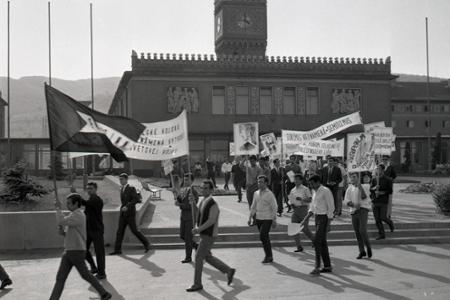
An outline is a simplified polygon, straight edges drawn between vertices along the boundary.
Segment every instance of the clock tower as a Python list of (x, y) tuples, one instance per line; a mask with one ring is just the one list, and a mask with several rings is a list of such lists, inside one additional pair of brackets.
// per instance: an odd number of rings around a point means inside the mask
[(215, 0), (215, 26), (214, 30), (215, 42), (215, 51), (217, 55), (250, 55), (265, 56), (267, 41), (267, 0)]

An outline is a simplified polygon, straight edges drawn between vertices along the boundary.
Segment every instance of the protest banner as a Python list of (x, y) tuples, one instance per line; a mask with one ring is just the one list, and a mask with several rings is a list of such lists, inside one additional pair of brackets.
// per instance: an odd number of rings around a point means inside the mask
[(278, 141), (274, 133), (269, 133), (260, 136), (260, 139), (263, 146), (263, 151), (266, 156), (270, 156), (272, 157), (277, 156), (281, 154), (281, 150), (278, 146)]
[(375, 138), (373, 134), (363, 133), (357, 133), (353, 134), (347, 134), (347, 168), (348, 172), (356, 172), (369, 171), (373, 170), (376, 166), (375, 142)]
[(321, 140), (311, 141), (303, 143), (297, 144), (288, 144), (285, 148), (287, 153), (291, 154), (307, 156), (316, 156), (314, 157), (320, 156), (324, 157), (328, 156), (339, 157), (344, 157), (344, 139), (335, 141)]
[(255, 155), (259, 154), (259, 149), (258, 126), (258, 122), (248, 122), (246, 123), (235, 123), (233, 127), (234, 133), (235, 155)]
[(236, 156), (235, 151), (235, 146), (234, 142), (230, 142), (229, 145), (229, 156)]
[(366, 132), (370, 133), (371, 130), (376, 127), (386, 127), (385, 123), (384, 121), (380, 121), (378, 122), (374, 122), (366, 124), (364, 124), (364, 132)]
[(375, 144), (374, 148), (375, 154), (382, 155), (391, 155), (393, 140), (395, 143), (395, 138), (391, 127), (375, 127), (369, 132), (374, 135)]
[(359, 112), (355, 112), (346, 116), (336, 119), (309, 131), (302, 131), (282, 130), (282, 136), (283, 144), (296, 144), (311, 141), (324, 139), (335, 134), (352, 126), (362, 124), (361, 116)]

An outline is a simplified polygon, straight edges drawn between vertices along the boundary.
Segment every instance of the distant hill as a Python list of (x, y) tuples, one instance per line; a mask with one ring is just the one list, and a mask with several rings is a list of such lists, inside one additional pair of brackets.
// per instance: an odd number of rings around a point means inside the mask
[[(46, 111), (44, 91), (44, 82), (47, 81), (47, 77), (39, 76), (31, 76), (18, 79), (11, 79), (11, 131), (12, 137), (44, 137), (48, 136), (48, 130), (45, 123)], [(95, 109), (103, 112), (107, 112), (121, 77), (109, 77), (94, 79), (94, 89)], [(74, 98), (81, 101), (90, 101), (90, 79), (72, 80), (67, 80), (52, 78), (52, 85)], [(426, 82), (426, 76), (421, 75), (401, 74), (394, 74), (399, 76), (398, 81)], [(0, 89), (3, 93), (3, 98), (6, 98), (6, 77), (0, 77)], [(446, 79), (442, 78), (430, 77), (431, 82), (439, 82)]]
[[(45, 124), (46, 110), (44, 90), (44, 84), (47, 80), (47, 77), (38, 76), (10, 79), (11, 95), (11, 137), (44, 137), (48, 136), (48, 130)], [(94, 91), (95, 109), (106, 113), (108, 109), (118, 85), (121, 77), (110, 77), (108, 78), (100, 78), (94, 80)], [(52, 85), (77, 100), (84, 101), (91, 101), (90, 79), (72, 80), (65, 80), (56, 78), (52, 78)], [(0, 77), (0, 89), (5, 100), (6, 98), (6, 77)]]

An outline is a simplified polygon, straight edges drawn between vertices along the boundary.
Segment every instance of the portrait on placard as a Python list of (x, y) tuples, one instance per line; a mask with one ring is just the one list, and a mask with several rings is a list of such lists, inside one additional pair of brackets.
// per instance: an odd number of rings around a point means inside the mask
[(246, 123), (238, 123), (234, 124), (234, 140), (236, 155), (253, 155), (259, 154), (258, 126), (258, 123), (254, 122), (250, 122)]

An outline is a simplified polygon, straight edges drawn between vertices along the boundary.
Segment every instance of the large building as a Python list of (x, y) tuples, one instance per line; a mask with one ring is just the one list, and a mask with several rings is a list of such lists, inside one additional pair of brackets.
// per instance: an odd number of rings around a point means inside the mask
[[(215, 55), (185, 54), (138, 54), (132, 50), (131, 61), (131, 70), (124, 72), (109, 111), (111, 114), (128, 116), (141, 122), (152, 122), (170, 119), (186, 108), (188, 112), (188, 120), (191, 158), (193, 162), (204, 162), (206, 158), (219, 163), (229, 157), (229, 143), (233, 141), (232, 133), (233, 123), (247, 121), (259, 121), (260, 133), (273, 132), (280, 134), (281, 129), (307, 130), (354, 111), (361, 111), (364, 122), (385, 121), (389, 126), (391, 120), (390, 97), (390, 85), (393, 78), (390, 59), (266, 56), (267, 36), (267, 11), (266, 0), (216, 0), (214, 4), (215, 30)], [(136, 174), (158, 169), (159, 164), (147, 162), (132, 162), (130, 166)]]
[[(398, 82), (396, 81), (392, 83), (391, 96), (392, 125), (397, 136), (397, 150), (394, 154), (394, 160), (398, 166), (405, 163), (409, 149), (412, 171), (428, 170), (428, 157), (430, 157), (434, 148), (437, 134), (441, 134), (442, 141), (439, 161), (442, 163), (450, 163), (450, 81), (434, 82), (430, 83), (429, 88), (429, 93), (430, 107), (428, 107), (427, 84), (423, 82)], [(431, 148), (428, 148), (428, 134), (431, 138)], [(429, 123), (429, 116), (431, 120)]]

